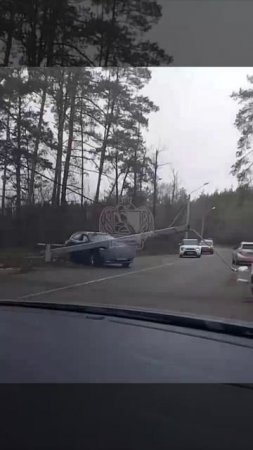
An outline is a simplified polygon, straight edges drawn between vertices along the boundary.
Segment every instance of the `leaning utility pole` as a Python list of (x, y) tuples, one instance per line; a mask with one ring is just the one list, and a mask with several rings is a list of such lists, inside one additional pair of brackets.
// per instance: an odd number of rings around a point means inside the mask
[(157, 149), (155, 153), (155, 159), (153, 163), (154, 170), (153, 185), (153, 211), (154, 223), (156, 218), (157, 196), (158, 179), (158, 169), (161, 167), (172, 164), (169, 162), (167, 162), (160, 164), (158, 162), (159, 155), (162, 150)]
[(195, 192), (196, 192), (200, 189), (209, 184), (209, 182), (206, 182), (199, 187), (191, 192), (190, 193), (188, 196), (187, 201), (187, 208), (186, 221), (186, 225), (185, 238), (187, 239), (189, 237), (190, 223), (190, 217), (191, 199), (191, 195)]

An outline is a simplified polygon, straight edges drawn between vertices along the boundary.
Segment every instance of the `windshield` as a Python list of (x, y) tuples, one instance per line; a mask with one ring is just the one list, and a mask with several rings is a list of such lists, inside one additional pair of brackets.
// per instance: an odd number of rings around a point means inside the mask
[(107, 234), (90, 234), (89, 237), (90, 240), (96, 242), (101, 241), (114, 240), (114, 237), (111, 236)]
[[(56, 47), (53, 52), (58, 64), (52, 70), (47, 67), (47, 60), (42, 58), (41, 67), (0, 69), (0, 299), (39, 301), (44, 303), (87, 304), (150, 310), (222, 320), (253, 322), (253, 288), (250, 275), (253, 245), (253, 151), (245, 157), (244, 148), (253, 145), (253, 118), (250, 112), (253, 100), (253, 68), (236, 68), (236, 76), (233, 68), (208, 68), (170, 67), (144, 68), (132, 66), (111, 67), (117, 59), (114, 54), (108, 55), (107, 67), (82, 67), (74, 49)], [(106, 53), (107, 40), (98, 39), (104, 44), (94, 56), (94, 61), (99, 61)], [(63, 67), (69, 50), (73, 62), (76, 56), (77, 67)], [(237, 137), (244, 140), (240, 151), (242, 159), (237, 156)], [(29, 54), (23, 61), (38, 61)], [(241, 243), (245, 252), (239, 252)], [(157, 57), (162, 53), (155, 48)]]

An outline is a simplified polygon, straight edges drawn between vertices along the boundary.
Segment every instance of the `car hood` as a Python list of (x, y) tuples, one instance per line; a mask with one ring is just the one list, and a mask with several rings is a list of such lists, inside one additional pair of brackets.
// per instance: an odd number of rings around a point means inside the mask
[(87, 305), (83, 306), (42, 304), (34, 304), (27, 302), (25, 306), (16, 302), (15, 308), (9, 303), (0, 310), (1, 335), (3, 352), (0, 368), (0, 382), (43, 383), (48, 382), (83, 383), (88, 382), (106, 383), (147, 382), (152, 383), (185, 382), (202, 383), (207, 382), (224, 383), (248, 383), (252, 381), (253, 371), (253, 331), (252, 327), (183, 315), (129, 308), (121, 308)]

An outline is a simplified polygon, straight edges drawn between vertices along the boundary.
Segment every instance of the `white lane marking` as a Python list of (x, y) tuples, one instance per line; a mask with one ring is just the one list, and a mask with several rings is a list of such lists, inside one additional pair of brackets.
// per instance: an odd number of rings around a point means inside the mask
[(158, 265), (133, 271), (125, 272), (121, 274), (117, 275), (108, 276), (108, 277), (99, 278), (83, 282), (64, 286), (57, 288), (46, 290), (28, 294), (18, 297), (16, 298), (19, 299), (23, 299), (35, 297), (46, 294), (49, 294), (65, 290), (83, 286), (98, 283), (105, 281), (123, 277), (130, 276), (134, 274), (135, 274), (156, 270), (163, 267), (170, 266), (174, 265), (174, 263), (169, 262), (171, 263), (166, 263)]

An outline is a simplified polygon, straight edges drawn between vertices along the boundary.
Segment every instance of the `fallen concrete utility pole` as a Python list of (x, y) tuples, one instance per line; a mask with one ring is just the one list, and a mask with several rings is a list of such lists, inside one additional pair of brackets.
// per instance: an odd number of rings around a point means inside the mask
[(110, 248), (115, 240), (120, 241), (126, 241), (130, 239), (128, 238), (136, 239), (139, 237), (150, 237), (158, 235), (166, 235), (171, 234), (175, 232), (184, 232), (187, 226), (183, 225), (181, 226), (169, 227), (167, 228), (140, 233), (131, 235), (127, 235), (115, 238), (109, 239), (103, 241), (79, 244), (66, 246), (58, 244), (37, 244), (45, 247), (45, 262), (51, 262), (54, 257), (58, 257), (65, 254), (82, 251), (83, 250), (89, 250), (99, 248), (104, 248), (102, 249)]

